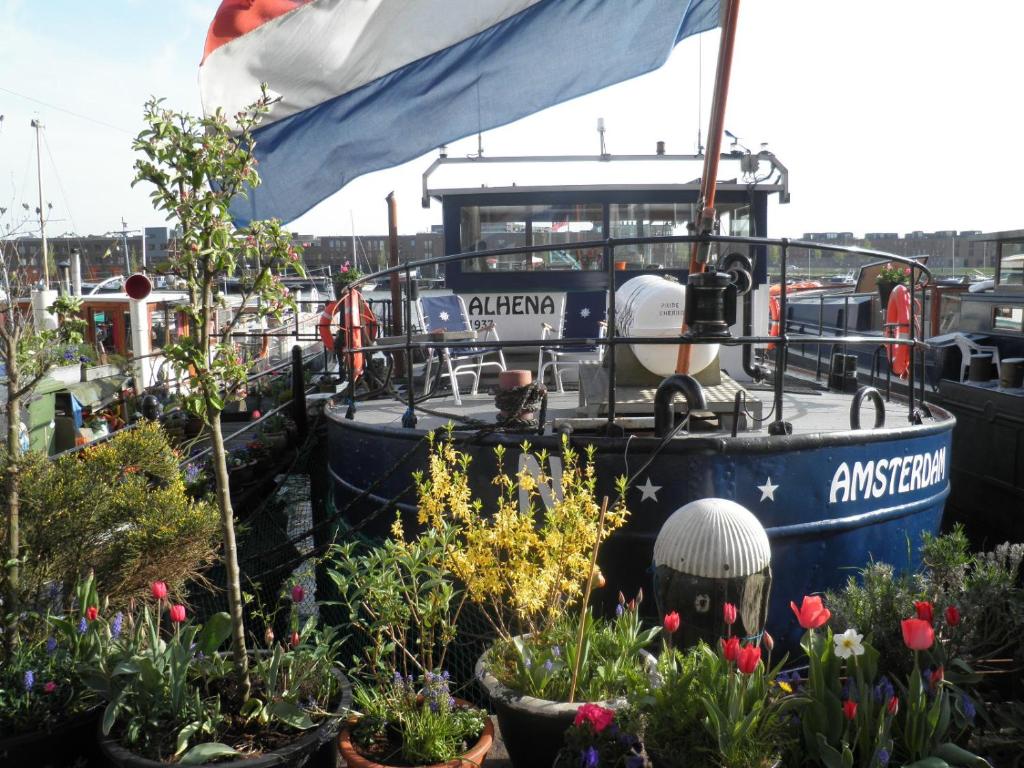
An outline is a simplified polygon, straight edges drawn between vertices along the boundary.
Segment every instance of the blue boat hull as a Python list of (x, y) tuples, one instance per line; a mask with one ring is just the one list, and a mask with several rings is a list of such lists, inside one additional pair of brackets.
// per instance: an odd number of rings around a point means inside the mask
[[(628, 492), (631, 520), (606, 543), (599, 560), (610, 587), (602, 597), (610, 606), (619, 589), (630, 595), (642, 586), (651, 595), (651, 555), (658, 532), (668, 516), (688, 502), (707, 497), (729, 498), (751, 510), (765, 526), (771, 543), (773, 577), (767, 625), (782, 649), (796, 648), (801, 632), (788, 605), (802, 596), (838, 587), (872, 558), (914, 568), (922, 532), (938, 532), (949, 487), (951, 438), (954, 418), (934, 407), (936, 419), (923, 426), (792, 436), (688, 437), (668, 442)], [(424, 468), (427, 451), (422, 431), (369, 426), (333, 416), (329, 422), (329, 465), (339, 503), (348, 521), (370, 535), (385, 535), (397, 509), (410, 524), (414, 521), (415, 492), (410, 482), (410, 471)], [(615, 478), (639, 470), (662, 441), (647, 437), (621, 438), (572, 438), (575, 446), (595, 445), (599, 494), (615, 498)], [(481, 437), (456, 433), (461, 449), (472, 455), (471, 484), (485, 504), (493, 499), (494, 445), (506, 445), (506, 471), (516, 472), (523, 435), (493, 434)], [(532, 447), (559, 451), (558, 436), (531, 437)], [(381, 511), (392, 499), (398, 502), (387, 511)]]

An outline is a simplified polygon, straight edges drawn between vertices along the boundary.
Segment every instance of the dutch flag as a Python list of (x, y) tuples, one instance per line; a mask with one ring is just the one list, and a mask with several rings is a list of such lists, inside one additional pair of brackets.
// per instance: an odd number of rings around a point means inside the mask
[(399, 165), (454, 140), (509, 123), (550, 106), (661, 67), (680, 39), (719, 26), (719, 0), (224, 0), (209, 29), (200, 75), (203, 106), (208, 115), (220, 107), (230, 116), (257, 98), (262, 81), (280, 98), (256, 133), (256, 153), (263, 185), (232, 209), (238, 223), (273, 217), (290, 222), (361, 174)]

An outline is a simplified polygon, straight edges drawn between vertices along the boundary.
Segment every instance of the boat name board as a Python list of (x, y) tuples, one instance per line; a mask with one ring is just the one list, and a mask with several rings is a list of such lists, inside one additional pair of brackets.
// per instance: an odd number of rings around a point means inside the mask
[(856, 501), (860, 499), (867, 500), (897, 493), (906, 493), (939, 484), (946, 479), (946, 451), (944, 447), (933, 452), (853, 462), (852, 468), (847, 462), (842, 462), (837, 468), (832, 478), (829, 497), (830, 503)]
[(523, 340), (540, 338), (542, 322), (557, 327), (563, 310), (565, 292), (524, 292), (520, 293), (486, 293), (462, 294), (466, 304), (469, 322), (472, 328), (481, 329), (493, 321), (502, 340)]

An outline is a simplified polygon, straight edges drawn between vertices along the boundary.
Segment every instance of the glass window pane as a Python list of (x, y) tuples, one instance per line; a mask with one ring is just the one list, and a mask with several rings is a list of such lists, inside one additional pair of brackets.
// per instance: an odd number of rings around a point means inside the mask
[[(614, 204), (610, 206), (610, 222), (611, 236), (615, 238), (633, 238), (665, 236), (684, 236), (690, 234), (687, 225), (691, 219), (692, 207), (689, 203), (642, 203), (638, 204)], [(624, 269), (665, 268), (687, 268), (690, 256), (690, 245), (686, 243), (672, 244), (650, 244), (618, 247), (614, 257), (617, 265)]]
[[(603, 238), (602, 209), (601, 204), (572, 204), (568, 205), (497, 206), (462, 207), (460, 239), (463, 252), (514, 248), (522, 246), (551, 246), (568, 245)], [(462, 271), (558, 271), (588, 269), (602, 269), (602, 249), (598, 247), (582, 249), (556, 247), (549, 251), (537, 253), (514, 253), (463, 262)]]
[(1024, 243), (1003, 243), (1001, 248), (999, 285), (1005, 285), (1020, 286), (1024, 285)]

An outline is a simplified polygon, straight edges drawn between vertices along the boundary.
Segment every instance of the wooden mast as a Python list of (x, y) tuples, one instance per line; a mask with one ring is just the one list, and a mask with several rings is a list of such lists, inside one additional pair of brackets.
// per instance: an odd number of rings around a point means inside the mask
[[(698, 235), (710, 234), (713, 230), (715, 218), (715, 195), (724, 124), (724, 119), (736, 33), (740, 0), (724, 0), (722, 34), (717, 63), (715, 86), (708, 133), (709, 144), (706, 150), (698, 204), (700, 209), (695, 231)], [(709, 243), (694, 242), (692, 247), (689, 268), (690, 275), (704, 271), (709, 249)], [(676, 369), (677, 373), (689, 373), (691, 350), (691, 344), (680, 344)], [(681, 329), (681, 334), (688, 330), (684, 320)]]

